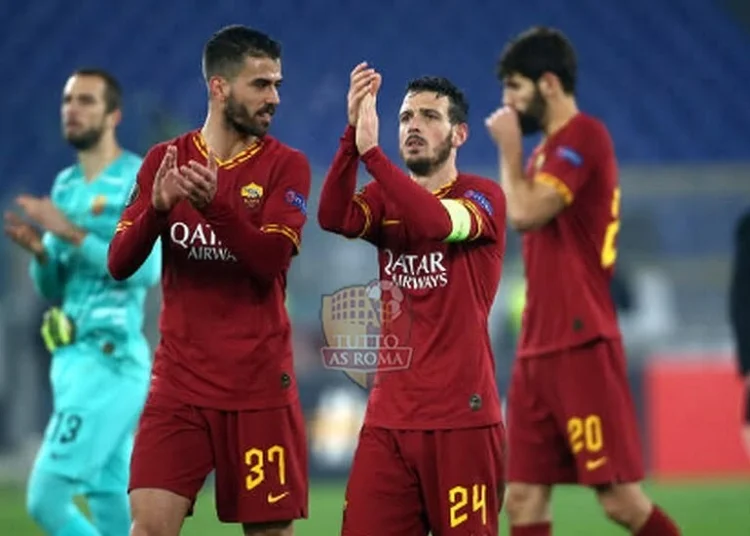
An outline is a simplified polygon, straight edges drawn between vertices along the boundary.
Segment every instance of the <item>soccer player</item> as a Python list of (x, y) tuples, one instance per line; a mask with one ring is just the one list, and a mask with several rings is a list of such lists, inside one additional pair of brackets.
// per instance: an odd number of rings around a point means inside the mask
[(735, 249), (732, 276), (730, 290), (730, 320), (734, 336), (739, 371), (746, 383), (746, 395), (744, 405), (742, 435), (748, 456), (750, 456), (750, 211), (742, 216), (737, 225), (735, 236)]
[[(146, 251), (147, 262), (127, 280), (114, 281), (107, 272), (107, 248), (136, 178), (141, 158), (119, 147), (115, 130), (121, 119), (121, 85), (108, 73), (95, 68), (73, 72), (63, 90), (62, 113), (64, 137), (77, 152), (78, 162), (57, 174), (49, 199), (23, 195), (16, 200), (26, 219), (6, 212), (6, 233), (19, 245), (33, 254), (30, 271), (36, 290), (45, 299), (63, 304), (52, 308), (43, 316), (42, 337), (53, 358), (50, 373), (54, 409), (28, 483), (27, 507), (32, 517), (47, 534), (58, 536), (87, 536), (127, 534), (130, 524), (127, 488), (134, 429), (146, 398), (151, 367), (150, 350), (142, 329), (146, 293), (159, 280), (160, 250)], [(72, 498), (83, 491), (94, 519), (90, 522), (75, 505)], [(28, 220), (45, 230), (42, 235)]]
[[(445, 78), (424, 77), (409, 82), (399, 113), (399, 142), (401, 156), (410, 173), (406, 174), (386, 156), (378, 145), (379, 133), (375, 99), (381, 80), (380, 74), (363, 63), (352, 70), (348, 101), (348, 123), (322, 189), (318, 218), (323, 229), (348, 237), (360, 237), (378, 247), (382, 288), (396, 284), (409, 304), (406, 312), (389, 322), (387, 308), (383, 308), (381, 336), (395, 337), (414, 350), (409, 369), (376, 373), (348, 482), (342, 532), (346, 536), (398, 535), (497, 534), (502, 495), (504, 433), (487, 321), (500, 279), (505, 245), (505, 200), (501, 189), (489, 179), (457, 171), (456, 154), (468, 137), (468, 105), (463, 93)], [(358, 161), (362, 161), (374, 180), (355, 195)]]
[[(555, 29), (533, 28), (509, 42), (499, 62), (499, 76), (504, 86), (503, 107), (487, 119), (487, 126), (500, 151), (500, 179), (507, 198), (509, 222), (524, 235), (522, 249), (527, 282), (527, 295), (517, 359), (514, 364), (508, 400), (508, 426), (509, 442), (507, 510), (514, 536), (539, 536), (551, 534), (549, 504), (553, 484), (577, 483), (593, 487), (607, 516), (636, 535), (647, 536), (679, 534), (675, 525), (641, 490), (643, 471), (635, 412), (626, 375), (625, 357), (609, 284), (616, 258), (616, 238), (619, 227), (620, 193), (613, 143), (606, 128), (598, 119), (578, 111), (576, 100), (576, 58), (573, 47), (564, 35)], [(541, 131), (544, 137), (524, 169), (522, 162), (522, 136)]]
[(307, 157), (267, 134), (279, 101), (281, 79), (281, 45), (263, 33), (243, 26), (229, 26), (212, 35), (203, 52), (203, 71), (209, 94), (208, 112), (203, 127), (151, 148), (141, 168), (133, 203), (127, 208), (110, 247), (109, 268), (116, 280), (126, 278), (140, 266), (156, 239), (161, 236), (164, 249), (163, 306), (151, 388), (137, 433), (131, 468), (132, 536), (177, 536), (210, 470), (216, 469), (216, 504), (220, 521), (243, 524), (245, 535), (292, 535), (292, 520), (307, 516), (307, 445), (293, 366), (290, 323), (284, 303), (287, 272), (293, 256), (298, 253), (311, 180)]

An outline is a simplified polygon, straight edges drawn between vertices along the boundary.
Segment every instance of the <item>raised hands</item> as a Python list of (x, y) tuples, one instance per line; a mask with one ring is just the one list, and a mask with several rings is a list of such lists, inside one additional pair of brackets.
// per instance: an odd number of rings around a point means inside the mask
[[(29, 220), (43, 229), (63, 239), (77, 244), (81, 240), (85, 237), (85, 233), (74, 225), (52, 201), (49, 197), (37, 197), (25, 194), (19, 196), (16, 200), (17, 205)], [(40, 246), (36, 243), (40, 239), (39, 232), (14, 214), (9, 212), (5, 214), (6, 228), (6, 233), (17, 243), (26, 249), (35, 253), (39, 252)]]
[(29, 224), (25, 222), (15, 213), (9, 211), (4, 214), (4, 231), (7, 236), (17, 244), (28, 251), (36, 255), (41, 255), (44, 251), (41, 235), (36, 229)]
[(347, 97), (347, 110), (349, 125), (356, 126), (359, 115), (359, 111), (362, 100), (368, 93), (375, 96), (380, 87), (382, 80), (381, 75), (371, 68), (369, 68), (367, 62), (362, 62), (353, 69), (350, 76), (350, 85)]
[(356, 127), (356, 143), (359, 154), (363, 155), (371, 149), (377, 146), (379, 139), (379, 120), (376, 108), (376, 97), (369, 93), (362, 98), (359, 110), (359, 115)]
[(195, 208), (200, 210), (206, 207), (213, 199), (216, 193), (217, 185), (218, 162), (216, 156), (211, 149), (209, 151), (206, 166), (192, 160), (186, 165), (180, 166), (180, 172), (182, 179), (182, 187), (187, 193), (188, 199)]
[(153, 206), (157, 211), (166, 212), (170, 211), (179, 201), (188, 196), (182, 184), (182, 180), (177, 165), (177, 148), (174, 146), (169, 146), (156, 173), (154, 180), (152, 194), (152, 202)]
[(217, 184), (218, 161), (213, 151), (209, 150), (206, 166), (191, 159), (186, 165), (177, 166), (177, 149), (173, 146), (169, 146), (155, 177), (152, 196), (152, 202), (155, 210), (167, 212), (183, 199), (187, 199), (196, 209), (203, 209), (211, 202), (216, 192)]
[(509, 106), (505, 106), (499, 108), (486, 118), (485, 123), (490, 135), (500, 149), (506, 151), (516, 150), (521, 147), (522, 132), (520, 126), (518, 114), (515, 109)]

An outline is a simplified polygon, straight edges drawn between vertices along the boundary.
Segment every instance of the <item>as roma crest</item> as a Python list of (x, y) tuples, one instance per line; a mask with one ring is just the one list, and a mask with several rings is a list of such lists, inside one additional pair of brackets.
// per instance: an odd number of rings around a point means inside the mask
[(91, 207), (91, 211), (93, 215), (99, 215), (103, 212), (106, 205), (107, 201), (106, 197), (102, 195), (96, 195), (93, 200)]
[(249, 208), (254, 209), (259, 208), (263, 195), (264, 191), (263, 187), (253, 182), (242, 187), (240, 194), (244, 202)]

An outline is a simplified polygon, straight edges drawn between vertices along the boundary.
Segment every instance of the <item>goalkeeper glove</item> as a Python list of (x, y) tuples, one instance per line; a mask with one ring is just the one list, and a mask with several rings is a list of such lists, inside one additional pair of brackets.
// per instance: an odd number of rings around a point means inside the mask
[(53, 352), (59, 347), (68, 345), (72, 343), (75, 335), (75, 327), (73, 323), (62, 310), (57, 307), (53, 307), (45, 312), (41, 329), (41, 336), (48, 351)]

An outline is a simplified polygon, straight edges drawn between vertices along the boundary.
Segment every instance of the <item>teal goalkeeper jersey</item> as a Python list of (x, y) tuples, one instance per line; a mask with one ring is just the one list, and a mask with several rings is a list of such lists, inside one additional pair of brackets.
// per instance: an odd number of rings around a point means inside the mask
[(145, 298), (149, 287), (158, 283), (161, 267), (161, 248), (158, 242), (149, 258), (133, 276), (126, 281), (116, 282), (109, 274), (107, 266), (108, 247), (135, 182), (142, 158), (126, 151), (91, 182), (87, 182), (79, 165), (66, 168), (56, 176), (50, 198), (73, 224), (87, 232), (85, 239), (77, 246), (49, 233), (44, 233), (43, 242), (48, 258), (43, 265), (35, 259), (31, 260), (30, 273), (37, 291), (45, 298), (62, 304), (62, 309), (75, 324), (75, 345), (81, 344), (83, 348), (98, 349), (104, 357), (110, 357), (118, 362), (130, 361), (135, 369), (150, 365), (150, 351), (143, 332)]

